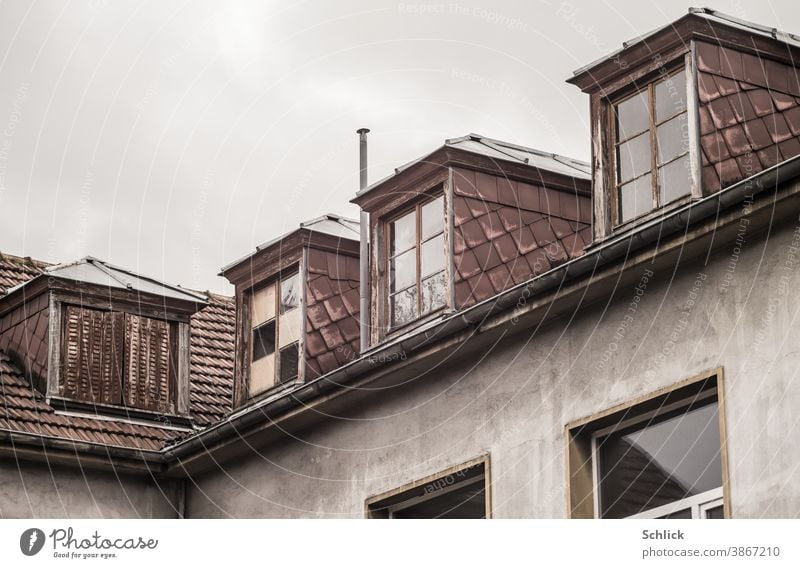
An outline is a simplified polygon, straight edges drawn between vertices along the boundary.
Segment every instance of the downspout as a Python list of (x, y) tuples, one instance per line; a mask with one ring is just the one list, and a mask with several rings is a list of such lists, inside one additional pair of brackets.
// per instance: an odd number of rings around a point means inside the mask
[[(360, 295), (360, 353), (366, 352), (369, 345), (369, 323), (370, 319), (369, 300), (369, 255), (370, 251), (369, 240), (369, 214), (362, 209), (360, 213), (360, 252), (359, 256), (360, 264), (359, 289)], [(367, 169), (368, 165), (367, 156), (367, 134), (371, 131), (365, 127), (356, 131), (359, 136), (359, 190), (364, 190), (368, 184)]]

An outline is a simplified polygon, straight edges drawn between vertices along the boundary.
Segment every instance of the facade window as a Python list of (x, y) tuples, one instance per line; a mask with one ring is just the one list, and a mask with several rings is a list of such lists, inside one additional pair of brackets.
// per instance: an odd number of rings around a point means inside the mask
[(689, 152), (689, 128), (687, 118), (687, 99), (686, 73), (683, 68), (649, 84), (634, 94), (614, 103), (615, 143), (616, 220), (618, 224), (629, 221), (691, 193), (692, 187)]
[(300, 305), (301, 294), (299, 273), (295, 273), (253, 291), (251, 298), (251, 316), (252, 338), (249, 395), (253, 396), (265, 391), (275, 385), (293, 380), (298, 377), (299, 361), (299, 342), (302, 325)]
[(624, 518), (724, 518), (723, 496), (724, 445), (720, 427), (720, 407), (715, 376), (676, 389), (582, 424), (569, 430), (570, 496), (573, 517)]
[(418, 481), (401, 488), (372, 498), (367, 501), (367, 514), (369, 518), (414, 519), (475, 519), (488, 518), (490, 514), (488, 467), (488, 455), (478, 459)]
[(175, 399), (178, 358), (175, 345), (175, 326), (166, 321), (123, 312), (90, 309), (67, 304), (63, 309), (64, 329), (60, 394), (70, 400), (95, 404), (120, 405), (130, 408), (160, 412), (175, 412)]
[(447, 257), (445, 250), (444, 221), (444, 200), (441, 196), (418, 205), (412, 210), (389, 222), (389, 298), (390, 328), (399, 327), (445, 306), (446, 300), (445, 264)]

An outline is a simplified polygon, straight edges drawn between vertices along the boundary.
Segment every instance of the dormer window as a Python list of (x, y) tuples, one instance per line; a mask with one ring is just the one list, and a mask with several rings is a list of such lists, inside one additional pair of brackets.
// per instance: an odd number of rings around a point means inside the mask
[(616, 218), (617, 224), (624, 223), (690, 194), (692, 189), (689, 153), (690, 149), (686, 97), (686, 71), (681, 68), (614, 103), (616, 180), (617, 201)]
[(275, 385), (291, 381), (298, 377), (299, 355), (299, 345), (302, 323), (300, 306), (301, 296), (299, 271), (275, 281), (253, 291), (251, 298), (252, 324), (252, 348), (249, 392), (251, 396), (261, 393)]
[(390, 279), (389, 298), (390, 319), (392, 328), (400, 327), (420, 317), (433, 312), (445, 306), (446, 301), (445, 261), (444, 214), (444, 198), (440, 196), (422, 203), (388, 223), (390, 249), (389, 266)]

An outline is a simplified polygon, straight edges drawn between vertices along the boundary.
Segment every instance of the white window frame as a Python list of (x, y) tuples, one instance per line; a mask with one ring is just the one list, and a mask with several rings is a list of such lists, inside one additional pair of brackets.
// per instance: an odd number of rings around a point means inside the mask
[[(593, 432), (591, 438), (594, 514), (595, 519), (601, 519), (601, 492), (599, 466), (600, 459), (598, 444), (598, 440), (616, 431), (639, 424), (648, 422), (655, 417), (691, 404), (715, 398), (719, 406), (718, 386), (703, 391), (693, 396), (676, 401), (646, 413), (636, 415), (619, 423)], [(631, 519), (642, 518), (654, 519), (683, 509), (692, 508), (692, 519), (704, 517), (706, 510), (723, 505), (723, 485), (711, 490), (626, 517)]]

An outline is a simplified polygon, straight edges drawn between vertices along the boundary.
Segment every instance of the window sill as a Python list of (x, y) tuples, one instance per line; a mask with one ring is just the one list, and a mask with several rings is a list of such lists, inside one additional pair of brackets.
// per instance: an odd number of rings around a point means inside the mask
[(279, 396), (292, 389), (304, 383), (298, 378), (293, 380), (276, 384), (263, 391), (248, 398), (241, 404), (240, 408), (243, 408), (265, 399)]
[(57, 411), (77, 414), (104, 419), (134, 420), (138, 422), (145, 422), (155, 427), (173, 427), (181, 429), (190, 429), (194, 426), (191, 417), (187, 415), (181, 415), (170, 413), (163, 413), (118, 405), (113, 405), (87, 402), (63, 397), (48, 397), (46, 402)]
[(700, 199), (691, 195), (687, 195), (671, 202), (666, 205), (635, 218), (613, 226), (609, 234), (595, 242), (598, 244), (613, 237), (616, 237), (629, 231), (642, 224), (662, 216), (664, 216), (681, 207), (691, 202)]

